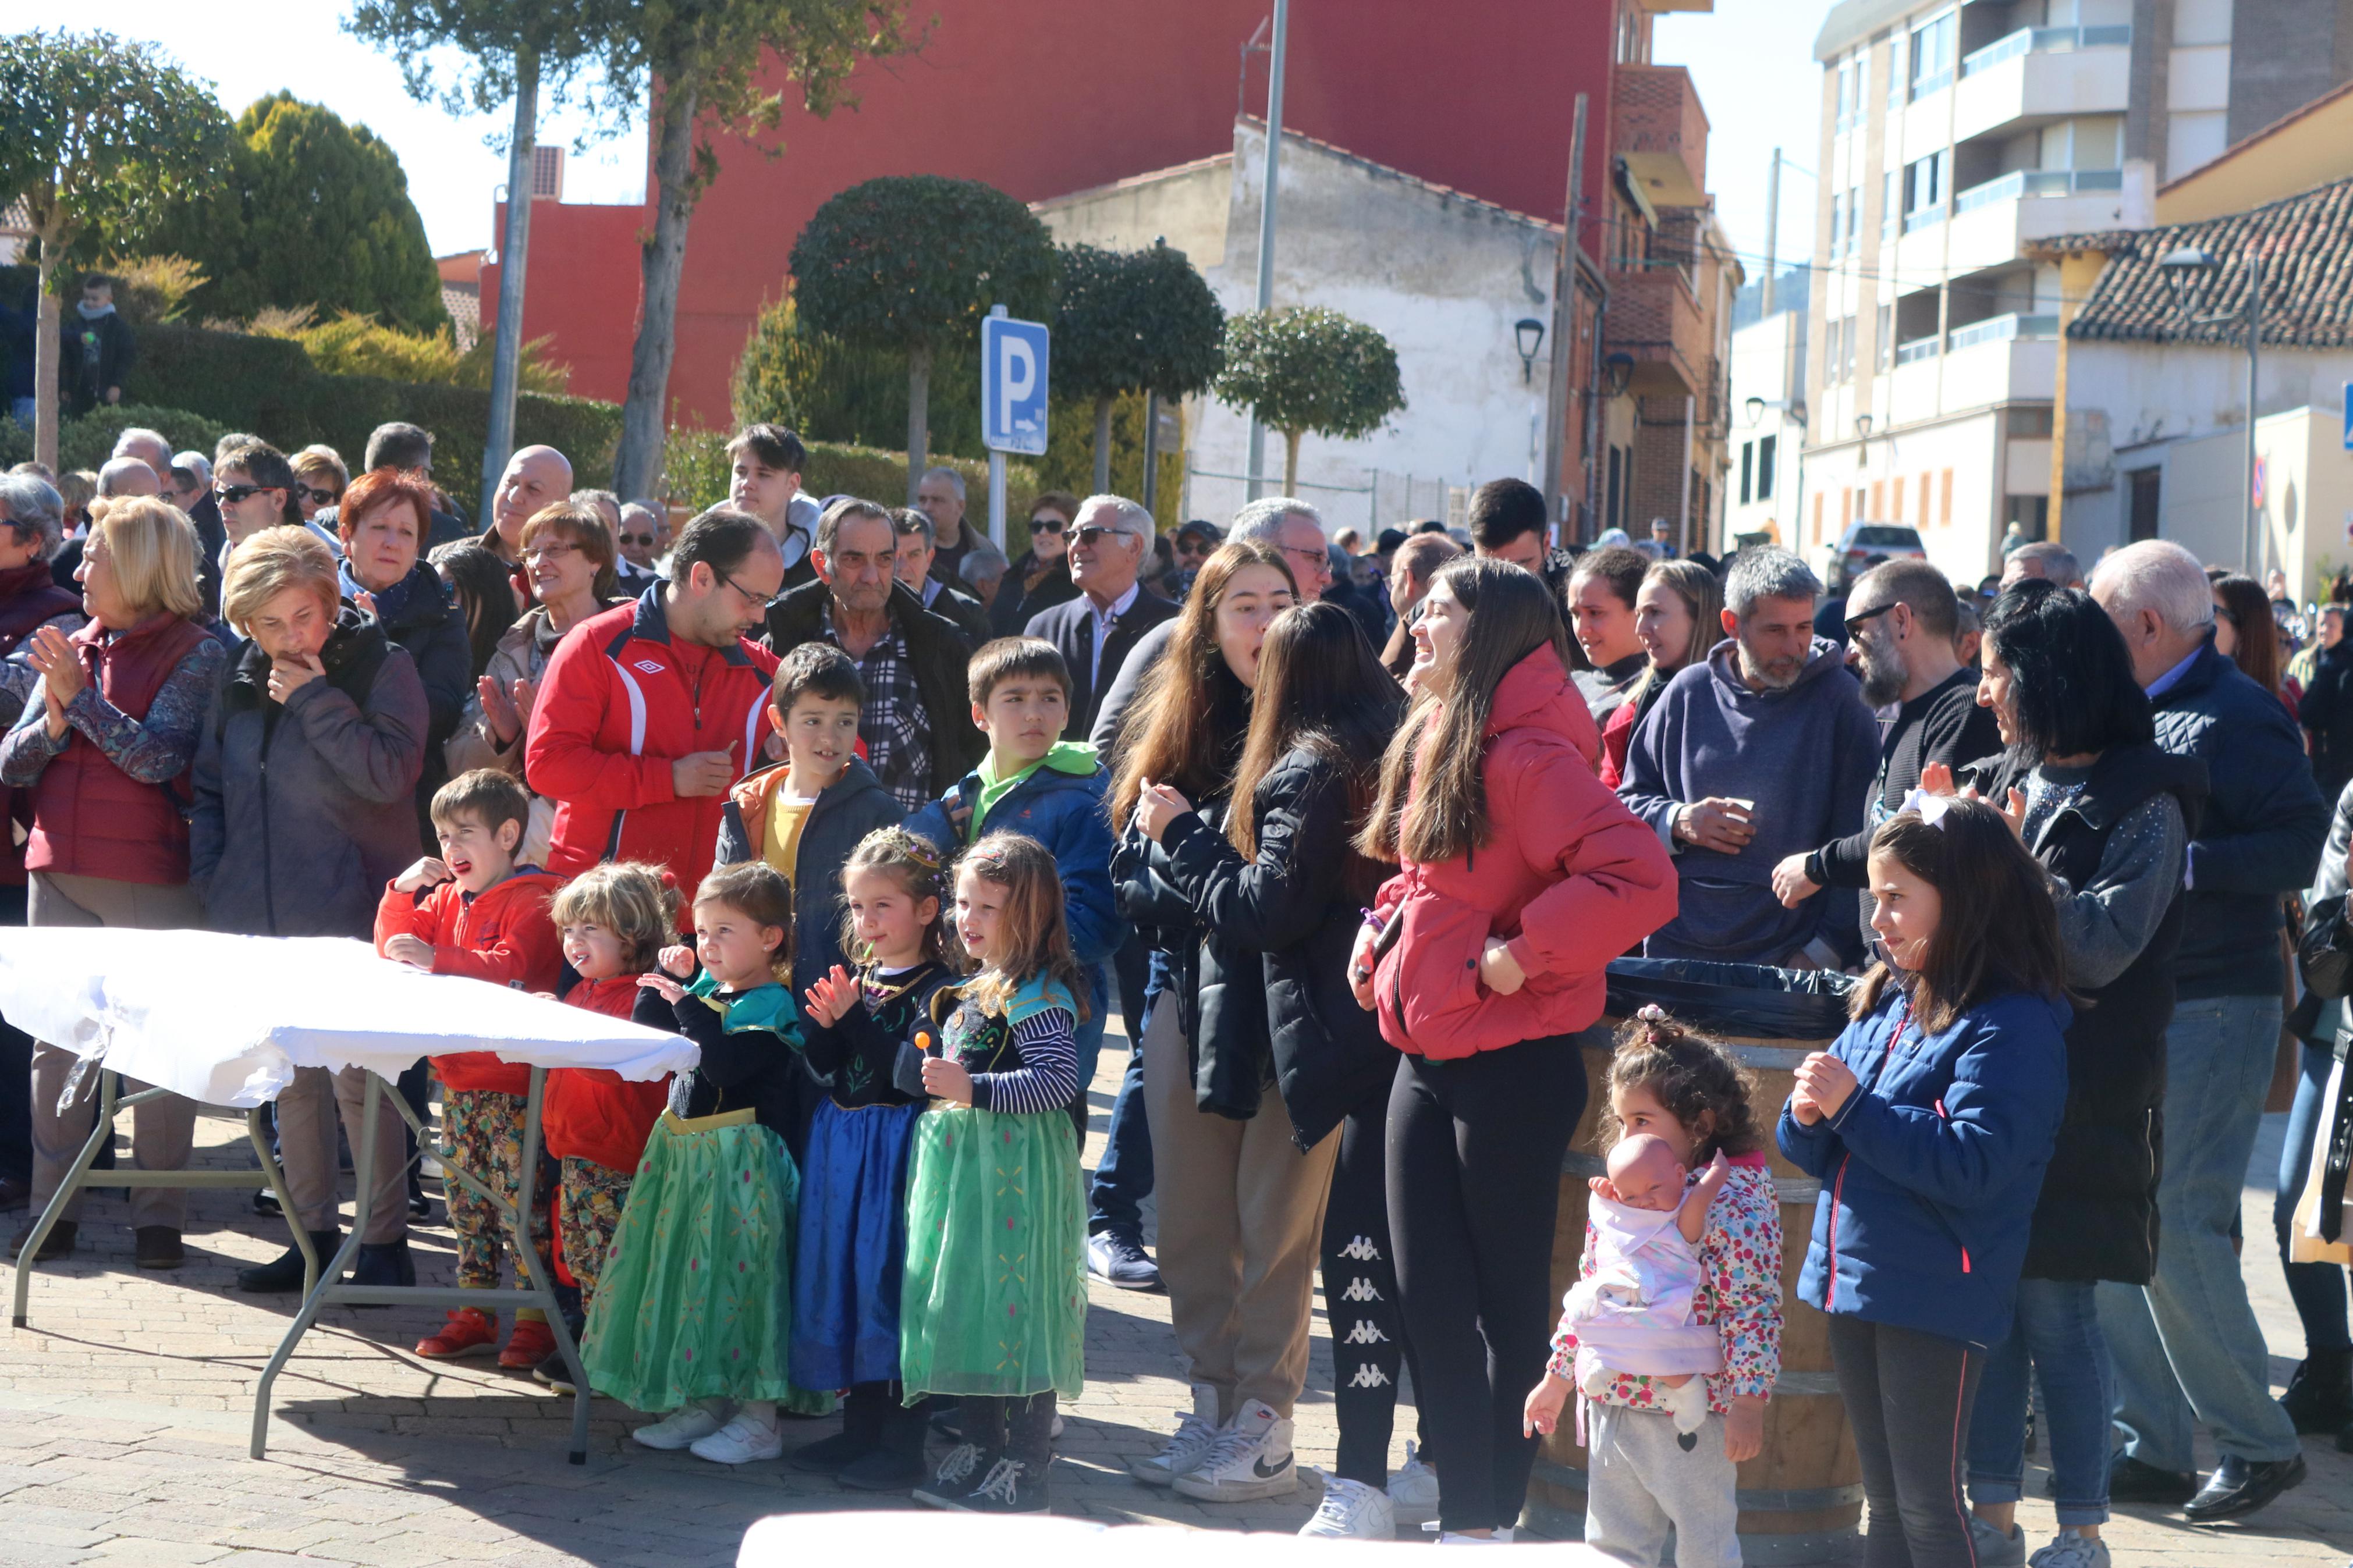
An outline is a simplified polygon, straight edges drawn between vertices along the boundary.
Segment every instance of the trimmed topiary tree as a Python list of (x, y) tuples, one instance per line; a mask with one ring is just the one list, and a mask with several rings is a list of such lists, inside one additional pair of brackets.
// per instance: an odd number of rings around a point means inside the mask
[(1348, 440), (1369, 435), (1406, 405), (1395, 351), (1379, 331), (1340, 313), (1319, 307), (1288, 307), (1235, 316), (1227, 323), (1224, 366), (1214, 384), (1216, 396), (1231, 405), (1253, 410), (1264, 426), (1282, 433), (1285, 442), (1284, 491), (1295, 489), (1300, 440), (1307, 432)]
[(794, 246), (789, 262), (798, 318), (807, 327), (853, 346), (899, 350), (908, 355), (908, 504), (928, 456), (928, 383), (934, 357), (944, 346), (971, 341), (992, 306), (1002, 303), (1017, 317), (1043, 318), (1052, 304), (1058, 259), (1048, 232), (1024, 204), (984, 183), (930, 175), (871, 179), (834, 195), (813, 216)]
[(1139, 391), (1174, 399), (1207, 389), (1223, 364), (1225, 312), (1208, 286), (1183, 254), (1160, 242), (1145, 250), (1120, 254), (1081, 244), (1061, 248), (1061, 290), (1052, 341), (1052, 378), (1057, 393), (1092, 399), (1094, 417), (1094, 482), (1097, 494), (1110, 489), (1113, 403), (1122, 394)]

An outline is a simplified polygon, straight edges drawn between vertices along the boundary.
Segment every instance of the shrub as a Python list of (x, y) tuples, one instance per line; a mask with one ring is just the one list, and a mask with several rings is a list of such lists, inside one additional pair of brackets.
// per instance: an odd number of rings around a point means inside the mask
[[(194, 449), (209, 455), (227, 427), (185, 409), (131, 404), (95, 408), (86, 417), (65, 419), (60, 426), (59, 452), (61, 471), (99, 468), (107, 461), (121, 431), (133, 426), (156, 430), (170, 441), (174, 451)], [(0, 470), (34, 458), (33, 434), (5, 418), (0, 418)]]
[[(871, 447), (807, 440), (809, 458), (803, 487), (813, 498), (837, 494), (857, 495), (895, 507), (903, 493), (907, 464), (905, 453)], [(674, 427), (665, 446), (664, 470), (671, 503), (699, 511), (726, 500), (731, 467), (723, 448), (732, 433)], [(1008, 461), (1008, 554), (1017, 556), (1027, 548), (1027, 516), (1019, 510), (1043, 487), (1037, 469), (1026, 461)], [(928, 465), (953, 468), (964, 477), (967, 490), (967, 517), (985, 533), (987, 521), (987, 462), (934, 455)]]
[[(908, 356), (903, 349), (853, 347), (803, 324), (790, 298), (763, 310), (734, 371), (732, 408), (739, 426), (769, 420), (793, 428), (805, 438), (892, 450), (903, 440), (908, 427)], [(934, 352), (927, 397), (928, 458), (944, 454), (986, 459), (979, 416), (979, 359), (976, 341), (949, 343)], [(904, 481), (890, 494), (904, 496)]]
[[(274, 310), (262, 311), (246, 330), (255, 335), (283, 337), (301, 343), (316, 370), (328, 374), (378, 376), (403, 382), (489, 388), (494, 339), (484, 337), (470, 350), (459, 350), (449, 327), (426, 332), (388, 327), (366, 316), (349, 310), (327, 321), (315, 321), (310, 310), (288, 311)], [(519, 356), (520, 385), (523, 391), (562, 395), (568, 387), (570, 368), (545, 360), (550, 336), (543, 336), (522, 344)]]

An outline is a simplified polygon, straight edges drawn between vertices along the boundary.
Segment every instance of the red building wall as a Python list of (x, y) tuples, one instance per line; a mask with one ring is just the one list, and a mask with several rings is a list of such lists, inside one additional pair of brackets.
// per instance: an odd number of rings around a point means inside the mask
[[(728, 419), (727, 379), (760, 307), (784, 294), (790, 247), (807, 217), (832, 194), (872, 176), (922, 173), (980, 179), (1032, 202), (1230, 149), (1242, 46), (1271, 11), (1269, 0), (923, 0), (909, 8), (937, 22), (920, 55), (861, 68), (854, 81), (860, 106), (823, 120), (788, 111), (777, 160), (739, 143), (722, 143), (721, 173), (698, 206), (688, 246), (670, 398), (679, 417), (717, 425)], [(1364, 156), (1528, 214), (1556, 217), (1564, 201), (1574, 96), (1589, 93), (1586, 190), (1599, 191), (1607, 164), (1613, 0), (1430, 6), (1426, 0), (1294, 0), (1290, 12), (1285, 124)], [(526, 332), (554, 331), (580, 394), (617, 399), (624, 392), (638, 285), (634, 229), (647, 220), (642, 209), (542, 205), (534, 216)], [(1246, 108), (1264, 112), (1266, 58), (1250, 58)], [(492, 310), (493, 270), (484, 271), (484, 310)]]

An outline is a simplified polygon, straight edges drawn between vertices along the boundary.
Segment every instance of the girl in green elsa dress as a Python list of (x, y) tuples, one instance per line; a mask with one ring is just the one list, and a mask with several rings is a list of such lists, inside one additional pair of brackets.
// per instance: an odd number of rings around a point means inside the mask
[(1085, 987), (1069, 946), (1059, 870), (1050, 854), (1033, 838), (992, 832), (965, 851), (955, 884), (957, 930), (979, 973), (934, 1001), (944, 1042), (922, 1066), (931, 1107), (918, 1121), (909, 1187), (907, 1253), (902, 1298), (902, 1380), (910, 1402), (932, 1392), (959, 1396), (963, 1440), (914, 1497), (933, 1506), (987, 1513), (1044, 1512), (1051, 1431), (1058, 1398), (1076, 1397), (1083, 1383), (1083, 1209), (1071, 1106), (1080, 1091), (1076, 1037)]

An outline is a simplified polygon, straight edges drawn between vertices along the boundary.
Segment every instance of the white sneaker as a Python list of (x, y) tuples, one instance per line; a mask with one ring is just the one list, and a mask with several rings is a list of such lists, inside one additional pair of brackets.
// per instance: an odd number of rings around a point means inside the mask
[(2007, 1532), (1998, 1530), (1981, 1517), (1971, 1512), (1968, 1521), (1975, 1560), (1980, 1568), (2026, 1568), (2027, 1559), (2026, 1542), (2021, 1527), (2014, 1523)]
[(1247, 1400), (1198, 1465), (1175, 1479), (1172, 1486), (1178, 1494), (1204, 1501), (1236, 1502), (1293, 1495), (1297, 1483), (1293, 1447), (1293, 1424), (1261, 1401)]
[(1397, 1520), (1403, 1523), (1418, 1524), (1437, 1516), (1440, 1499), (1438, 1473), (1419, 1458), (1418, 1443), (1409, 1439), (1406, 1447), (1406, 1463), (1392, 1475), (1386, 1489)]
[(716, 1432), (692, 1443), (689, 1450), (701, 1458), (731, 1466), (778, 1458), (784, 1450), (780, 1426), (768, 1425), (748, 1416), (738, 1416)]
[(1331, 1475), (1324, 1475), (1324, 1496), (1316, 1515), (1297, 1532), (1302, 1537), (1345, 1538), (1388, 1541), (1395, 1538), (1395, 1515), (1388, 1495), (1369, 1486)]
[(638, 1443), (649, 1448), (670, 1451), (687, 1448), (699, 1441), (718, 1433), (733, 1412), (729, 1402), (723, 1400), (692, 1402), (660, 1420), (632, 1430), (631, 1436)]
[(2110, 1550), (2104, 1540), (2083, 1536), (2071, 1528), (2063, 1527), (2051, 1544), (2035, 1552), (2029, 1560), (2031, 1568), (2111, 1568)]
[(1179, 1476), (1188, 1473), (1204, 1461), (1219, 1433), (1216, 1421), (1217, 1394), (1208, 1384), (1192, 1384), (1193, 1406), (1182, 1415), (1178, 1428), (1160, 1452), (1150, 1458), (1129, 1460), (1128, 1468), (1133, 1477), (1149, 1486), (1168, 1487)]

